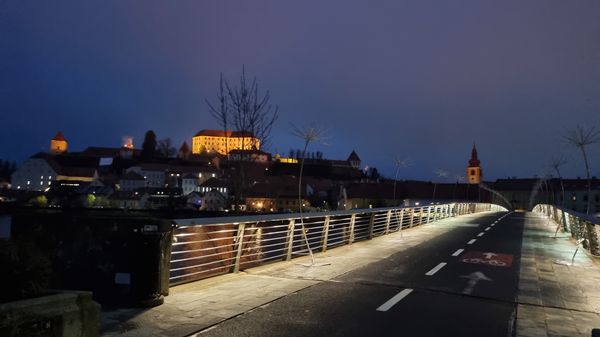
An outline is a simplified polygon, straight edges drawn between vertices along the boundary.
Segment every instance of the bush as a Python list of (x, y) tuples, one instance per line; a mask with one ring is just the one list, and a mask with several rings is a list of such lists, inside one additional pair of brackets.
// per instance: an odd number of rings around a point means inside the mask
[(0, 294), (0, 303), (8, 302), (23, 299), (39, 296), (45, 292), (47, 288), (51, 273), (51, 267), (50, 260), (32, 243), (27, 241), (5, 240), (0, 240), (0, 268), (3, 268), (2, 277), (6, 288)]

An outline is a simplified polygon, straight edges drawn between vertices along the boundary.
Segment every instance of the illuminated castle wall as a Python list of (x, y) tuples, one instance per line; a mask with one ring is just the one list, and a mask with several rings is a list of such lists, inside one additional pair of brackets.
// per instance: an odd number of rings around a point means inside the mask
[(260, 140), (251, 134), (237, 131), (207, 130), (202, 130), (192, 137), (192, 154), (199, 154), (205, 152), (217, 152), (224, 155), (233, 150), (243, 150), (260, 149)]

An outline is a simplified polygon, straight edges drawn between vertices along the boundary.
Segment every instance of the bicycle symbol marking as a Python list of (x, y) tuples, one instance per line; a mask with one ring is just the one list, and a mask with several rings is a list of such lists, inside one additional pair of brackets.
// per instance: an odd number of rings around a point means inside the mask
[(511, 267), (513, 258), (512, 254), (503, 254), (487, 252), (481, 252), (471, 251), (465, 253), (459, 261), (465, 263), (478, 264), (482, 264), (497, 267)]
[(493, 266), (507, 266), (507, 263), (503, 261), (495, 260), (488, 260), (477, 258), (466, 258), (461, 260), (461, 262), (467, 263), (480, 264), (487, 264)]

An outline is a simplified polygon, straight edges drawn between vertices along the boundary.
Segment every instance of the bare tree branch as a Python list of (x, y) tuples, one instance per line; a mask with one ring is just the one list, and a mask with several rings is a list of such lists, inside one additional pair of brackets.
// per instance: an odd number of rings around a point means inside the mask
[(591, 211), (591, 186), (590, 167), (586, 150), (586, 147), (600, 142), (600, 132), (594, 126), (588, 127), (578, 126), (573, 130), (569, 131), (564, 137), (565, 141), (576, 147), (581, 151), (585, 165), (586, 175), (588, 183), (587, 203), (586, 214), (589, 215)]

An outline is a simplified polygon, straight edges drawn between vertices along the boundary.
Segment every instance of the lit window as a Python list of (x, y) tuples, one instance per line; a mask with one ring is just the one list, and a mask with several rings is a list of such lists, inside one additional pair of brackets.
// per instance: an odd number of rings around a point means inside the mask
[(30, 181), (27, 181), (27, 185), (30, 185)]
[(213, 179), (216, 175), (215, 173), (212, 173), (212, 174)]
[(42, 181), (44, 178), (43, 174), (40, 178)]
[(40, 185), (43, 185), (43, 181), (40, 181)]

